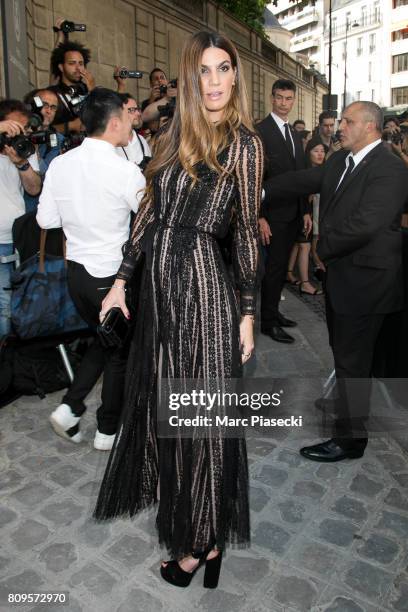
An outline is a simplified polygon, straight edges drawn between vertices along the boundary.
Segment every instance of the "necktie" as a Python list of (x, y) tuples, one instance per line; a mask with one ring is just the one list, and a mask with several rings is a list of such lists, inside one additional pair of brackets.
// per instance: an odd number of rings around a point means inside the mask
[(355, 166), (355, 161), (354, 163), (353, 157), (350, 156), (348, 159), (348, 164), (347, 169), (340, 181), (337, 188), (337, 190), (340, 186), (342, 184), (345, 182), (353, 170)]
[(294, 156), (294, 152), (292, 140), (290, 134), (289, 127), (288, 123), (284, 123), (284, 124), (285, 137), (286, 145), (290, 153)]

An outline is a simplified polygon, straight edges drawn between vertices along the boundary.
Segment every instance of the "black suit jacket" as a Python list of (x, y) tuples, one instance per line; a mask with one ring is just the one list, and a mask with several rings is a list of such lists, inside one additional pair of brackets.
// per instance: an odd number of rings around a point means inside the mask
[[(267, 117), (257, 124), (256, 128), (263, 142), (265, 153), (265, 180), (269, 179), (292, 170), (305, 169), (305, 157), (302, 142), (298, 133), (290, 126), (291, 133), (295, 147), (295, 158), (289, 150), (281, 131), (270, 113)], [(264, 199), (261, 207), (260, 216), (264, 217), (270, 222), (274, 221), (287, 222), (291, 221), (297, 217), (299, 213), (304, 214), (306, 211), (307, 201), (304, 197), (284, 195), (279, 201), (267, 199)]]
[(345, 162), (348, 152), (343, 150), (333, 154), (323, 166), (297, 172), (291, 172), (266, 182), (264, 186), (267, 198), (280, 200), (283, 194), (320, 193), (319, 232), (318, 254), (327, 266), (327, 289), (334, 311), (341, 314), (353, 314), (388, 313), (401, 309), (403, 304), (401, 214), (408, 195), (408, 168), (381, 143), (372, 150), (356, 167), (349, 177), (335, 190), (345, 168)]

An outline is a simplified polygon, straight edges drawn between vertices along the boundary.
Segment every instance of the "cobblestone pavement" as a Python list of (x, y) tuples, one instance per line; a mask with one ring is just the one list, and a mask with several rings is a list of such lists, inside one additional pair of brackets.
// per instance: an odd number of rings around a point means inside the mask
[[(372, 438), (363, 459), (331, 465), (308, 462), (298, 454), (298, 447), (310, 442), (297, 430), (286, 431), (272, 438), (251, 437), (248, 441), (251, 481), (251, 516), (252, 544), (248, 550), (227, 550), (218, 590), (212, 591), (202, 589), (202, 570), (197, 574), (188, 590), (178, 589), (163, 582), (158, 575), (159, 560), (165, 555), (157, 545), (153, 510), (142, 514), (132, 521), (121, 520), (103, 525), (92, 523), (91, 514), (107, 455), (93, 450), (91, 445), (95, 428), (96, 389), (88, 403), (89, 409), (83, 424), (86, 441), (77, 446), (56, 437), (46, 421), (50, 412), (58, 403), (63, 392), (50, 395), (45, 399), (23, 397), (0, 412), (1, 441), (0, 504), (1, 547), (0, 558), (0, 610), (39, 610), (145, 612), (195, 610), (216, 612), (238, 610), (243, 612), (318, 611), (344, 612), (408, 610), (408, 458), (397, 442), (390, 438)], [(306, 380), (314, 376), (326, 376), (332, 366), (324, 324), (319, 316), (302, 301), (288, 291), (281, 311), (300, 322), (294, 332), (297, 342), (291, 346), (282, 346), (263, 336), (258, 337), (256, 358), (248, 369), (250, 375), (296, 376)], [(7, 603), (7, 593), (68, 592), (69, 604), (64, 606), (46, 605), (13, 606)]]

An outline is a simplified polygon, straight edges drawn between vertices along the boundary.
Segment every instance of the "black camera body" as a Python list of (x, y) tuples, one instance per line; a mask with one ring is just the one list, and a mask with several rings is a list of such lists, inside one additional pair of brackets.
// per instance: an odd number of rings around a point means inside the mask
[(35, 148), (32, 142), (30, 137), (23, 134), (19, 134), (13, 137), (11, 137), (5, 133), (0, 133), (0, 152), (4, 147), (6, 145), (13, 147), (17, 155), (23, 159), (28, 159), (31, 155), (35, 153)]
[(64, 34), (68, 34), (75, 31), (80, 32), (85, 32), (86, 30), (86, 25), (84, 24), (77, 24), (71, 21), (66, 20), (62, 22), (60, 29)]
[(80, 145), (86, 137), (86, 132), (71, 132), (65, 136), (61, 149), (61, 153), (64, 153)]
[(178, 83), (178, 79), (176, 78), (168, 82), (168, 85), (161, 85), (160, 88), (160, 96), (162, 97), (166, 96), (167, 92), (167, 88), (169, 87), (177, 89)]
[(138, 79), (142, 78), (144, 72), (135, 70), (134, 71), (128, 70), (129, 69), (122, 67), (119, 71), (118, 76), (123, 79), (130, 78), (134, 78)]
[(162, 117), (172, 118), (174, 115), (175, 110), (176, 106), (176, 98), (171, 98), (169, 102), (166, 104), (162, 106), (158, 106), (157, 108), (159, 112), (159, 116)]
[(69, 88), (69, 92), (66, 92), (63, 94), (65, 99), (69, 106), (70, 111), (76, 116), (79, 116), (80, 114), (83, 103), (88, 95), (88, 91), (87, 87), (84, 83), (80, 82), (75, 85)]

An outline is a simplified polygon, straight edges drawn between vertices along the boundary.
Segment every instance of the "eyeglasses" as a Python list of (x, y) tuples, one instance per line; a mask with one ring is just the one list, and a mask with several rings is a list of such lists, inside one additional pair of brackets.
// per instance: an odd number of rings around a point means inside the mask
[(141, 108), (138, 106), (134, 106), (136, 107), (129, 107), (128, 110), (129, 113), (133, 114), (139, 111), (141, 111)]
[(48, 103), (43, 101), (43, 109), (47, 110), (48, 109), (56, 112), (58, 108), (58, 106), (54, 104), (48, 104)]

